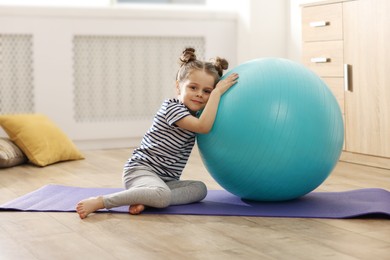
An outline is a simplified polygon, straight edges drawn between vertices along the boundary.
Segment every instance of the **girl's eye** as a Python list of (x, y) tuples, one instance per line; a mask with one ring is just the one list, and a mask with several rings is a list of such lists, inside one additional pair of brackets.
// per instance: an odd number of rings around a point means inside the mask
[(204, 91), (206, 94), (210, 94), (212, 92), (210, 90), (206, 90)]

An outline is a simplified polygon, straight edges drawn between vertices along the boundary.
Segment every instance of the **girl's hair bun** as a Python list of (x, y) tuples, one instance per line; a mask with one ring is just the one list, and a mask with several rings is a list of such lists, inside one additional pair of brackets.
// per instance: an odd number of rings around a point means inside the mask
[(195, 61), (197, 59), (195, 53), (195, 49), (189, 47), (184, 50), (180, 58), (181, 66), (192, 61)]
[(226, 70), (228, 67), (228, 63), (225, 59), (218, 57), (209, 61), (205, 62), (205, 61), (198, 60), (195, 54), (195, 48), (187, 47), (182, 53), (179, 60), (180, 66), (176, 76), (176, 81), (181, 82), (189, 77), (190, 73), (195, 70), (203, 71), (210, 75), (212, 75), (216, 84), (219, 81), (223, 74), (223, 70)]
[(223, 70), (229, 69), (228, 68), (229, 64), (227, 60), (223, 58), (217, 57), (216, 58), (211, 60), (211, 61), (215, 67), (218, 72), (219, 76), (221, 77), (223, 74)]

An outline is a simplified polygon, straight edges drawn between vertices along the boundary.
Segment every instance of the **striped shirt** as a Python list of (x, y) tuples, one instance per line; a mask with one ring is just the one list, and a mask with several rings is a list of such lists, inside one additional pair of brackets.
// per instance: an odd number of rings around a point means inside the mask
[(191, 115), (189, 110), (182, 102), (175, 98), (164, 101), (161, 107), (155, 116), (151, 128), (147, 131), (142, 140), (140, 147), (134, 150), (132, 157), (126, 162), (125, 169), (133, 167), (146, 167), (154, 172), (164, 180), (178, 180), (180, 177), (195, 143), (195, 133), (178, 127), (174, 124), (179, 120), (187, 116)]

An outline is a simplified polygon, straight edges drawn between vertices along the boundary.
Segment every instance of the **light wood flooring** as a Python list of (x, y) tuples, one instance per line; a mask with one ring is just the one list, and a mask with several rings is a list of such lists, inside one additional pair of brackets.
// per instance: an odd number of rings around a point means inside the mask
[[(82, 221), (76, 213), (42, 213), (0, 212), (0, 259), (150, 259), (338, 259), (390, 259), (390, 221), (386, 219), (347, 219), (343, 220), (243, 217), (145, 215), (133, 216), (125, 214), (94, 214)], [(85, 151), (86, 160), (61, 163), (43, 168), (26, 165), (0, 170), (0, 203), (6, 202), (50, 183), (88, 187), (121, 187), (121, 175), (122, 167), (132, 150), (128, 149)], [(340, 162), (332, 174), (317, 190), (326, 191), (341, 191), (360, 188), (384, 188), (390, 190), (390, 170), (375, 168)], [(193, 154), (183, 175), (183, 179), (199, 179), (207, 183), (210, 190), (220, 188), (207, 173), (195, 148)]]

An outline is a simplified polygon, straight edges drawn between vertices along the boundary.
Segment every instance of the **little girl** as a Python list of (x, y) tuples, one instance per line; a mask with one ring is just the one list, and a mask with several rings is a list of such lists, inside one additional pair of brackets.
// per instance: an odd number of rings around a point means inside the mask
[[(177, 75), (176, 85), (177, 97), (164, 101), (161, 107), (155, 116), (151, 127), (144, 136), (139, 148), (135, 149), (132, 156), (125, 165), (123, 173), (123, 180), (126, 190), (112, 194), (90, 198), (80, 201), (75, 208), (81, 219), (85, 218), (91, 213), (104, 208), (108, 209), (120, 206), (129, 205), (129, 214), (140, 214), (146, 207), (164, 208), (173, 205), (186, 204), (200, 201), (205, 198), (207, 191), (206, 185), (202, 182), (196, 181), (179, 180), (194, 145), (196, 133), (208, 133), (213, 126), (221, 96), (232, 86), (236, 83), (238, 76), (235, 72), (224, 79), (220, 80), (224, 70), (228, 69), (228, 62), (218, 57), (210, 63), (197, 60), (194, 48), (186, 48), (180, 58), (181, 65)], [(197, 112), (203, 109), (201, 115), (197, 118)]]

